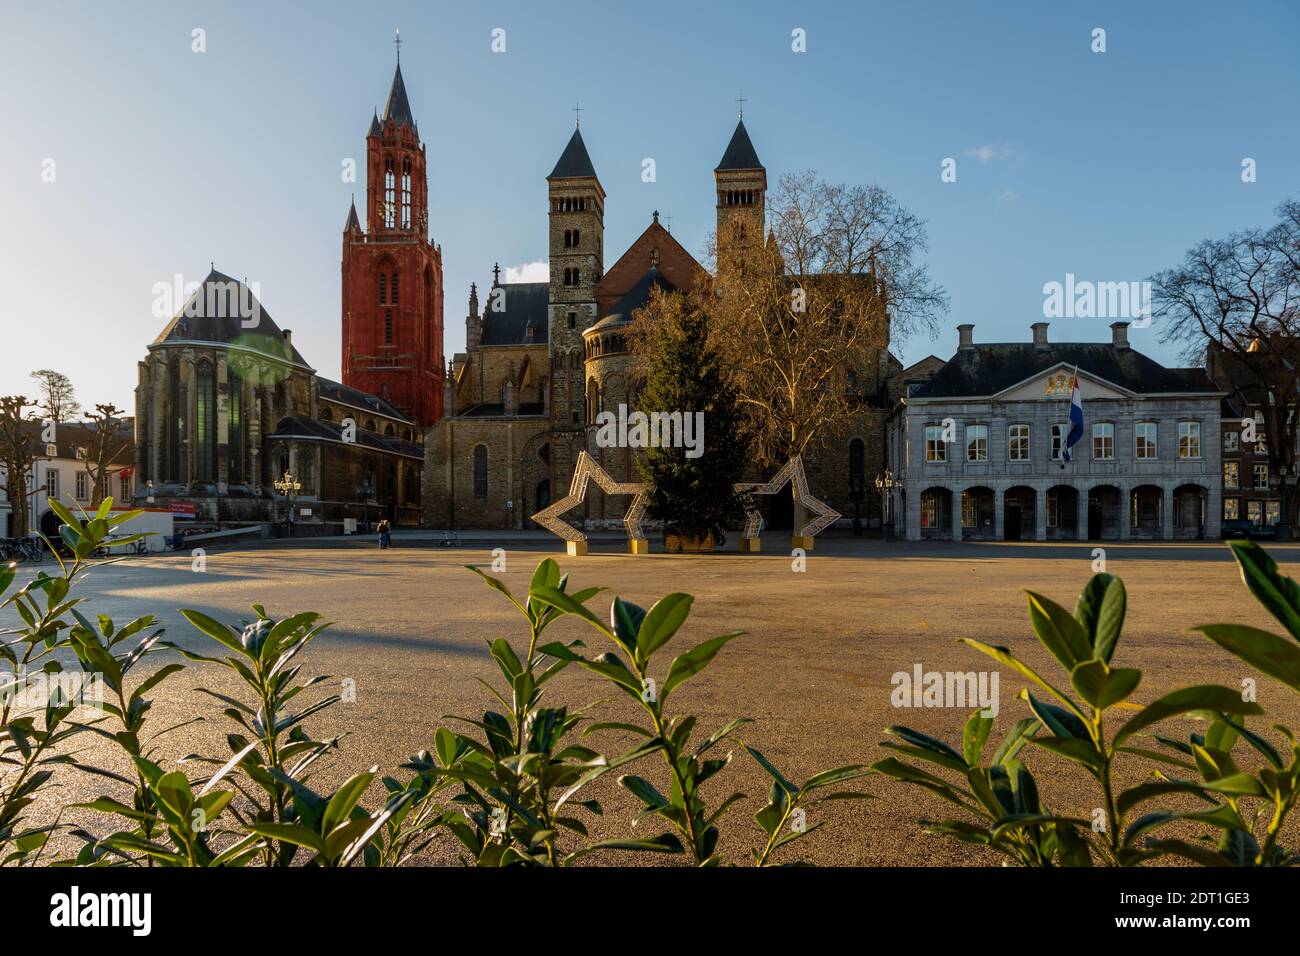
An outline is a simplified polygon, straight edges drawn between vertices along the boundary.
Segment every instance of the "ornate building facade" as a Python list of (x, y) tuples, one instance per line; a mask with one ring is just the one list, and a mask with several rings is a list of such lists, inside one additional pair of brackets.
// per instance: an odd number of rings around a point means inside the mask
[[(626, 334), (636, 311), (647, 303), (654, 287), (685, 292), (708, 273), (662, 224), (656, 211), (642, 233), (606, 271), (604, 218), (606, 195), (580, 132), (576, 128), (547, 179), (549, 279), (546, 283), (502, 283), (498, 269), (482, 302), (476, 285), (470, 291), (466, 351), (452, 357), (444, 387), (444, 417), (427, 432), (424, 498), (425, 522), (436, 527), (530, 528), (530, 516), (567, 491), (579, 451), (585, 450), (617, 481), (638, 481), (634, 449), (598, 447), (594, 436), (597, 414), (636, 405), (637, 382)], [(879, 501), (862, 491), (883, 465), (886, 420), (900, 365), (884, 350), (870, 368), (857, 371), (863, 400), (840, 434), (828, 437), (806, 463), (813, 492), (850, 517), (856, 501), (865, 522), (879, 516)], [(745, 249), (761, 250), (765, 237), (767, 176), (741, 118), (714, 172), (719, 260), (745, 263)], [(575, 518), (587, 527), (620, 527), (628, 502), (591, 487)], [(766, 504), (777, 527), (782, 525), (780, 501)]]

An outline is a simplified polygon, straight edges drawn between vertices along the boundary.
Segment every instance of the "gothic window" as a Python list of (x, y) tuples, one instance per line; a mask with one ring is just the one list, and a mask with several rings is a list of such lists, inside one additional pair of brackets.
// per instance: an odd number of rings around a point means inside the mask
[(391, 277), (390, 294), (390, 303), (396, 306), (399, 302), (398, 291), (399, 293), (399, 287), (398, 274), (394, 272)]
[(327, 407), (322, 407), (320, 414), (320, 420), (323, 421), (328, 422), (332, 421), (332, 415), (331, 410)]
[(393, 341), (393, 322), (392, 309), (385, 310), (384, 321), (384, 344), (391, 345)]
[(390, 158), (386, 164), (384, 184), (384, 198), (383, 219), (385, 227), (392, 228), (395, 224), (396, 199), (395, 192), (395, 175), (393, 162)]
[(381, 273), (379, 276), (379, 302), (381, 305), (386, 303), (387, 299), (387, 276)]
[(572, 230), (572, 246), (577, 248), (580, 244), (580, 230), (574, 229), (576, 230)]
[(390, 423), (386, 423), (384, 429), (384, 436), (390, 438), (395, 436), (395, 432), (393, 427)]
[(373, 433), (377, 431), (375, 420), (372, 418), (366, 420), (365, 426), (365, 430)]
[(215, 443), (214, 439), (215, 421), (214, 383), (212, 366), (207, 362), (201, 362), (196, 369), (196, 420), (195, 424), (196, 456), (196, 479), (200, 481), (212, 481), (214, 476), (214, 465)]
[(474, 476), (474, 497), (479, 498), (486, 498), (488, 493), (488, 451), (485, 445), (481, 444), (475, 447), (473, 464)]
[(228, 417), (227, 434), (228, 480), (233, 482), (243, 480), (243, 434), (242, 381), (233, 367), (228, 373)]
[(412, 223), (411, 214), (411, 165), (410, 160), (404, 160), (402, 176), (401, 217), (402, 228), (409, 229)]
[(576, 326), (576, 313), (571, 311), (567, 316), (568, 329), (573, 330)]
[(599, 411), (599, 389), (595, 378), (588, 381), (587, 394), (587, 420), (588, 424), (594, 424)]

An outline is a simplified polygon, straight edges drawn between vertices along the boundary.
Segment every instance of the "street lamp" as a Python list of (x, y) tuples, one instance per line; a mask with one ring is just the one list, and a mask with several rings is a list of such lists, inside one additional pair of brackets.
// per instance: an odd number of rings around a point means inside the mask
[(374, 491), (373, 482), (370, 474), (366, 473), (363, 477), (359, 490), (359, 494), (362, 499), (363, 505), (363, 521), (362, 534), (368, 534), (370, 530), (368, 513), (369, 509), (369, 501), (373, 497)]
[[(893, 526), (892, 511), (889, 507), (892, 497), (892, 492), (895, 486), (899, 483), (893, 478), (891, 470), (887, 468), (882, 475), (877, 476), (874, 483), (882, 499), (882, 536), (884, 541), (893, 541)], [(888, 514), (889, 521), (885, 521)]]
[(272, 483), (276, 491), (288, 498), (287, 524), (288, 536), (293, 537), (294, 522), (293, 515), (294, 496), (302, 489), (302, 484), (287, 469), (283, 475)]

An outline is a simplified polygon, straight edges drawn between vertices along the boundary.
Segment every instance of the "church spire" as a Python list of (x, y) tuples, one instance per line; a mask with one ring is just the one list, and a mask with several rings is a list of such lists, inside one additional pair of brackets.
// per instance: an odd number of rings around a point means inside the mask
[(409, 125), (418, 138), (418, 128), (413, 116), (403, 79), (400, 64), (400, 32), (394, 40), (397, 50), (397, 58), (395, 71), (383, 117), (383, 121), (385, 125), (391, 120), (399, 126)]
[(355, 204), (355, 196), (353, 196), (349, 214), (345, 226), (345, 232), (362, 231), (360, 226), (359, 219)]
[(548, 179), (598, 178), (579, 129), (575, 127), (573, 134), (556, 164)]

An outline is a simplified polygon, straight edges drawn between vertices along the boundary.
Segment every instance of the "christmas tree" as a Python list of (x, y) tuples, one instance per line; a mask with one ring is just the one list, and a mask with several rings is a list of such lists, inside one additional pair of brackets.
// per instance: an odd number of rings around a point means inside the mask
[(733, 485), (742, 479), (748, 456), (741, 415), (726, 382), (721, 356), (711, 343), (706, 296), (669, 292), (659, 289), (639, 314), (633, 339), (643, 383), (635, 405), (649, 419), (681, 413), (687, 446), (647, 447), (637, 460), (643, 481), (654, 485), (647, 503), (648, 517), (664, 522), (665, 531), (700, 540), (711, 534), (717, 543), (723, 542), (726, 526), (739, 524), (745, 511)]

